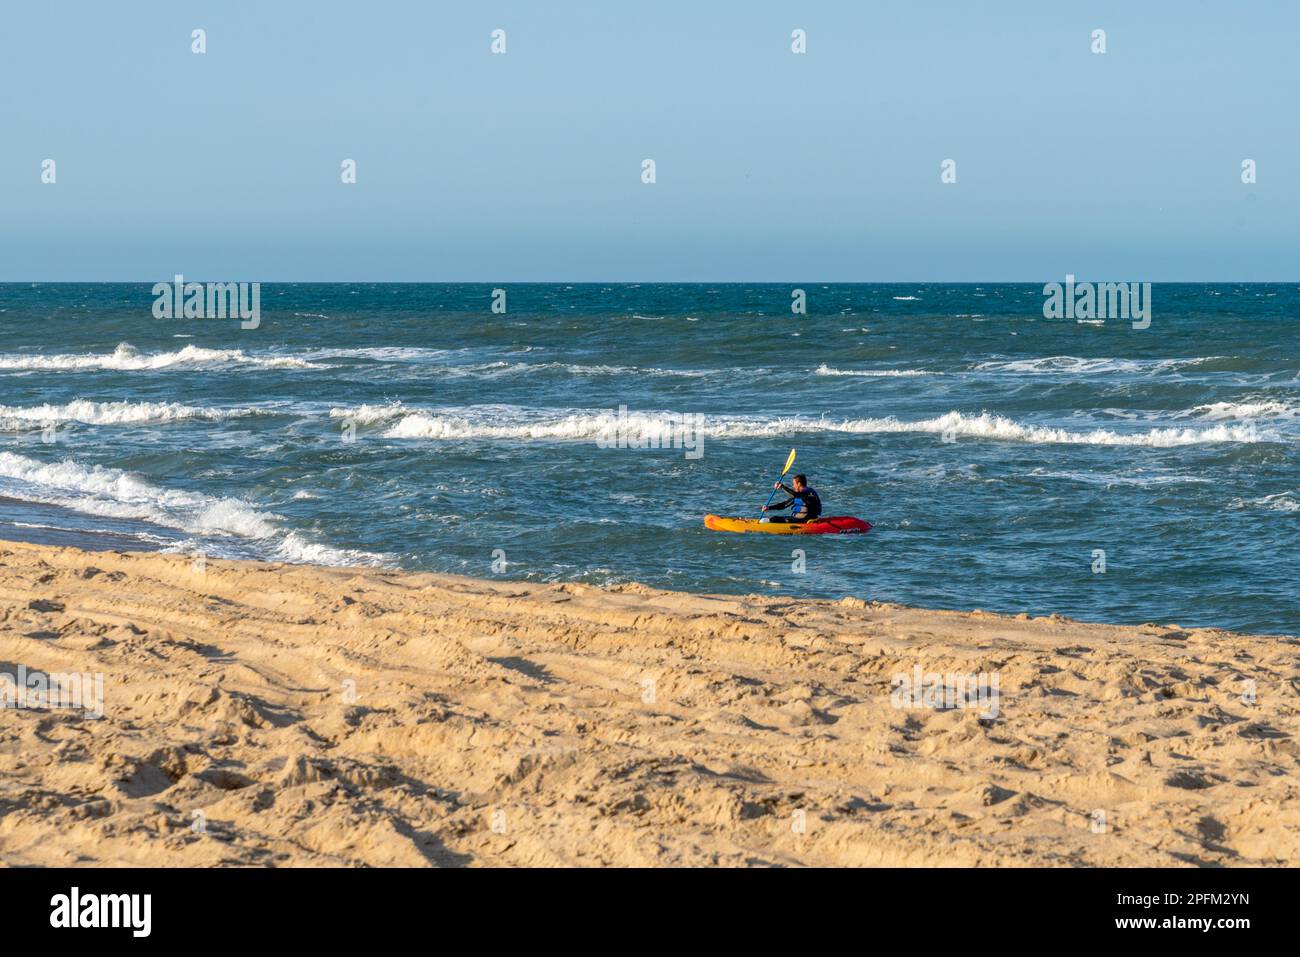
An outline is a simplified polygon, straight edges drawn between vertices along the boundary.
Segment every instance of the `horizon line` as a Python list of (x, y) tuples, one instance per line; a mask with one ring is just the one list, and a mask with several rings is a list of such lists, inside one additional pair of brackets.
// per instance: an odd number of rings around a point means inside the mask
[[(308, 279), (251, 279), (243, 280), (189, 279), (194, 282), (226, 282), (235, 281), (271, 284), (350, 285), (364, 284), (385, 285), (551, 285), (582, 286), (607, 285), (672, 285), (683, 286), (738, 285), (769, 285), (773, 286), (808, 285), (1039, 285), (1065, 280), (1064, 276), (1044, 280), (1006, 279), (958, 280), (910, 279), (882, 280), (804, 279), (776, 280), (673, 280), (669, 279), (545, 280), (459, 279), (455, 280), (369, 279), (330, 280)], [(1300, 284), (1300, 279), (1230, 279), (1184, 280), (1176, 279), (1126, 280), (1085, 278), (1073, 273), (1075, 284), (1090, 282), (1148, 282), (1153, 285), (1222, 285), (1226, 284), (1269, 285)], [(0, 285), (148, 285), (174, 282), (174, 276), (166, 279), (0, 279)]]

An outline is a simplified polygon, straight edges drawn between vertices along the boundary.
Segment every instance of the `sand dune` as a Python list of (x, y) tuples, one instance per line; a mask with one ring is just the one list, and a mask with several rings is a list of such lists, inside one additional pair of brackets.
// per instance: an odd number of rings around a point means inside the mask
[[(0, 712), (0, 861), (12, 865), (1256, 865), (1300, 862), (1299, 641), (1166, 625), (1111, 627), (1069, 621), (922, 611), (884, 604), (675, 594), (632, 585), (613, 589), (208, 560), (204, 568), (179, 555), (101, 553), (0, 542), (0, 672), (102, 673), (103, 718), (72, 709), (23, 707)], [(996, 707), (896, 707), (892, 678), (922, 673), (995, 675)]]

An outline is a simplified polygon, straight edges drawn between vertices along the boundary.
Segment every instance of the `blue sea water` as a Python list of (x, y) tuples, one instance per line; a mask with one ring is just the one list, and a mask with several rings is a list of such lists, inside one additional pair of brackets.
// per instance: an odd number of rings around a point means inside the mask
[[(150, 284), (0, 284), (0, 535), (101, 547), (149, 547), (222, 556), (385, 566), (545, 581), (626, 582), (683, 590), (878, 599), (927, 606), (1300, 634), (1300, 334), (1300, 287), (1295, 284), (1155, 285), (1150, 326), (1044, 318), (1042, 285), (806, 285), (808, 315), (791, 315), (791, 285), (506, 285), (506, 313), (493, 313), (491, 285), (264, 284), (257, 330), (228, 319), (155, 319)], [(831, 514), (859, 515), (876, 526), (865, 536), (786, 537), (718, 534), (701, 527), (705, 512), (755, 516), (791, 446)], [(671, 413), (699, 417), (699, 458), (680, 448), (617, 448), (599, 440), (622, 405), (632, 438), (658, 433)]]

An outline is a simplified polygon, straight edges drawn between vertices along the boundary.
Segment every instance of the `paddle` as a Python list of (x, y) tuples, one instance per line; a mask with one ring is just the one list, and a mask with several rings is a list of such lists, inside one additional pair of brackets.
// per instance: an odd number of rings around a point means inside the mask
[[(782, 478), (789, 472), (795, 462), (796, 454), (796, 449), (792, 449), (781, 473)], [(778, 490), (774, 487), (764, 507), (764, 511), (770, 505)]]

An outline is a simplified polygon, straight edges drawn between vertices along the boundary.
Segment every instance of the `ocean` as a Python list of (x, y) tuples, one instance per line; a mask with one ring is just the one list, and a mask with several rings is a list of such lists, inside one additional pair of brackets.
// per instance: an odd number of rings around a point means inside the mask
[[(1120, 319), (1045, 318), (1042, 284), (504, 284), (504, 312), (494, 312), (491, 284), (263, 284), (257, 329), (233, 319), (154, 318), (152, 284), (0, 284), (0, 536), (100, 548), (150, 548), (212, 556), (425, 570), (534, 581), (631, 582), (688, 591), (876, 599), (920, 606), (1300, 634), (1300, 286), (1293, 284), (1155, 284), (1148, 328)], [(791, 447), (831, 515), (857, 515), (875, 526), (867, 535), (800, 537), (716, 534), (701, 527), (705, 512), (756, 517)], [(791, 314), (792, 289), (806, 291), (807, 315)]]

